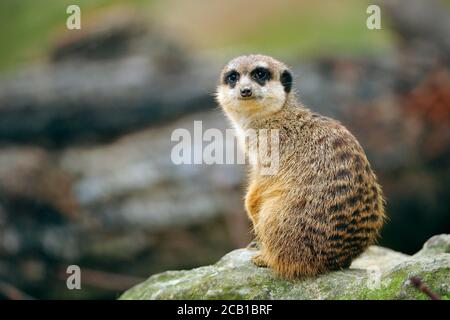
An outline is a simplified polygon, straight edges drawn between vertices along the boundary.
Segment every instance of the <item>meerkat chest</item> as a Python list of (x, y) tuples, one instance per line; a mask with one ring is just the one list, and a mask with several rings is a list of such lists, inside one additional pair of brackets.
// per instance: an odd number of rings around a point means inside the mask
[(244, 129), (239, 126), (235, 127), (238, 142), (246, 159), (247, 163), (264, 175), (273, 175), (277, 173), (280, 162), (280, 148), (279, 144), (280, 142), (278, 130), (266, 129)]

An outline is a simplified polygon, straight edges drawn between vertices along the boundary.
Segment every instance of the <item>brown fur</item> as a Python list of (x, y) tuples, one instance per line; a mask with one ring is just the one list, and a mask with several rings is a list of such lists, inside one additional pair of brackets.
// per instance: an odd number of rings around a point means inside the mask
[[(286, 93), (281, 107), (269, 113), (264, 111), (258, 117), (258, 109), (251, 105), (256, 114), (244, 109), (242, 114), (228, 108), (228, 99), (218, 98), (227, 114), (240, 129), (278, 129), (280, 138), (279, 151), (280, 166), (275, 175), (261, 175), (256, 165), (251, 168), (245, 204), (248, 215), (252, 222), (260, 250), (252, 259), (257, 266), (269, 266), (277, 273), (290, 278), (298, 276), (309, 276), (348, 267), (353, 259), (363, 252), (376, 239), (384, 219), (384, 202), (381, 189), (363, 150), (353, 135), (337, 121), (316, 114), (303, 107), (296, 99), (293, 93)], [(283, 64), (269, 57), (257, 55), (243, 57), (233, 60), (233, 68), (239, 69), (248, 68), (251, 63), (262, 60), (268, 63), (274, 74), (278, 74), (286, 68)], [(222, 83), (217, 90), (223, 95), (227, 94)], [(275, 76), (271, 81), (280, 81)], [(247, 105), (241, 103), (242, 109)], [(260, 108), (268, 108), (262, 104)]]

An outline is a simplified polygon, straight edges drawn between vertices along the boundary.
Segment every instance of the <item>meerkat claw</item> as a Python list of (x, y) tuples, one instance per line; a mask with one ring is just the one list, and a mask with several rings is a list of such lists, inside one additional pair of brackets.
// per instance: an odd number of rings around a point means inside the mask
[(261, 254), (259, 253), (258, 253), (253, 256), (252, 256), (251, 260), (253, 264), (254, 264), (258, 267), (264, 267), (264, 268), (268, 267), (268, 266), (267, 262), (263, 259)]

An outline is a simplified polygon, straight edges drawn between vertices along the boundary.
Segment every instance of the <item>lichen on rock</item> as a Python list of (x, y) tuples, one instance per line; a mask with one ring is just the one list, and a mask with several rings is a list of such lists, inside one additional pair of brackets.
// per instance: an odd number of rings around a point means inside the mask
[(426, 295), (412, 285), (410, 277), (417, 276), (434, 292), (444, 299), (450, 299), (450, 235), (438, 235), (428, 240), (420, 251), (414, 255), (410, 256), (377, 246), (372, 246), (351, 264), (351, 268), (317, 276), (290, 281), (275, 275), (270, 269), (257, 267), (249, 261), (255, 251), (251, 249), (239, 249), (226, 254), (217, 264), (197, 268), (192, 270), (170, 271), (152, 276), (144, 282), (135, 286), (122, 295), (120, 299), (429, 299)]

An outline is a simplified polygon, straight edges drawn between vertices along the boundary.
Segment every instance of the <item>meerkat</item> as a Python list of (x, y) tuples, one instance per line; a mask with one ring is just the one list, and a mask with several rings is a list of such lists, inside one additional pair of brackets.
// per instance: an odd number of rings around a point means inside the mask
[(292, 89), (293, 75), (287, 66), (271, 57), (262, 55), (248, 55), (235, 58), (226, 65), (221, 74), (216, 94), (216, 99), (240, 135), (251, 129), (277, 129), (279, 133), (279, 169), (272, 175), (261, 174), (258, 163), (250, 165), (248, 189), (245, 198), (245, 208), (251, 221), (259, 250), (252, 258), (253, 263), (262, 267), (269, 267), (278, 274), (289, 278), (315, 275), (349, 267), (352, 261), (376, 240), (385, 217), (382, 190), (362, 148), (354, 136), (339, 122), (311, 111), (299, 102)]

